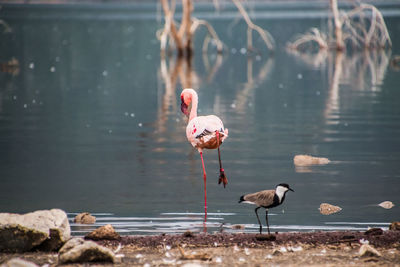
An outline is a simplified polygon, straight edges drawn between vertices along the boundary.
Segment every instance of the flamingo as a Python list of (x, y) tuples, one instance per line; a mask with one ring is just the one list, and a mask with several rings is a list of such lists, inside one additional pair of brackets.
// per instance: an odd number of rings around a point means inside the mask
[[(205, 218), (207, 217), (207, 201), (206, 178), (206, 174), (203, 156), (203, 149), (218, 149), (218, 155), (220, 170), (220, 174), (218, 184), (222, 183), (225, 189), (228, 182), (223, 169), (221, 159), (220, 150), (220, 146), (224, 140), (228, 137), (228, 129), (225, 129), (223, 123), (220, 118), (214, 115), (202, 116), (197, 116), (198, 96), (195, 90), (189, 88), (183, 90), (181, 94), (181, 111), (187, 116), (189, 116), (189, 120), (186, 129), (186, 135), (188, 140), (194, 148), (197, 148), (201, 158), (202, 163), (204, 184)], [(189, 115), (188, 108), (191, 103), (191, 109)]]

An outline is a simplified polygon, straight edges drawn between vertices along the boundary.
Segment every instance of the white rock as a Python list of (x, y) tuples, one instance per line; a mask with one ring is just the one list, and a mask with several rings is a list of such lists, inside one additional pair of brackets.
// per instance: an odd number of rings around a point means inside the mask
[(4, 240), (0, 244), (0, 251), (9, 251), (20, 252), (29, 251), (34, 248), (38, 248), (44, 250), (56, 250), (62, 246), (70, 237), (70, 225), (66, 213), (59, 209), (54, 209), (50, 210), (41, 210), (25, 214), (0, 213), (0, 240)]
[(386, 209), (390, 209), (394, 207), (395, 205), (390, 201), (385, 201), (381, 203), (380, 202), (379, 206)]
[(113, 252), (109, 249), (105, 247), (99, 245), (92, 241), (86, 241), (81, 238), (72, 238), (60, 249), (59, 254), (59, 263), (63, 264), (66, 263), (74, 263), (97, 262), (111, 262), (111, 263), (115, 262), (115, 256)]
[(297, 166), (301, 166), (320, 165), (324, 165), (329, 163), (331, 161), (327, 158), (319, 157), (315, 157), (308, 155), (296, 155), (293, 160), (295, 165)]
[(28, 261), (18, 258), (14, 258), (0, 265), (0, 267), (39, 267), (39, 266), (32, 262)]

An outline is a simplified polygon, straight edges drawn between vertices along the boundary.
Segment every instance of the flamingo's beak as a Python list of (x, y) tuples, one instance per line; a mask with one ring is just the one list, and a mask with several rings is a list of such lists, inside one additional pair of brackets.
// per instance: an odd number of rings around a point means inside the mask
[(187, 116), (189, 115), (188, 110), (188, 105), (184, 102), (184, 98), (182, 96), (181, 99), (181, 111)]

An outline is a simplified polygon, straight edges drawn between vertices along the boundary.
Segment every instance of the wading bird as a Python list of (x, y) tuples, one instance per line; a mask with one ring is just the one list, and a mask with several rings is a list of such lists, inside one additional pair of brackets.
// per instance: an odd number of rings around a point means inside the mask
[(262, 207), (266, 209), (266, 221), (268, 230), (268, 234), (270, 234), (268, 219), (268, 209), (275, 207), (283, 203), (284, 199), (285, 199), (285, 195), (288, 190), (295, 192), (289, 186), (289, 185), (285, 183), (280, 183), (282, 184), (277, 185), (275, 190), (265, 190), (258, 192), (244, 195), (240, 197), (239, 203), (247, 203), (256, 205), (257, 207), (255, 210), (259, 225), (260, 235), (262, 232), (262, 225), (259, 218), (258, 213), (257, 214), (259, 208)]
[[(206, 174), (203, 156), (203, 149), (218, 149), (218, 155), (220, 170), (220, 174), (218, 182), (223, 184), (224, 188), (228, 182), (223, 169), (221, 161), (220, 146), (224, 140), (228, 137), (228, 129), (225, 129), (221, 119), (214, 115), (202, 116), (197, 116), (198, 96), (195, 90), (191, 89), (184, 89), (181, 94), (181, 111), (186, 115), (190, 117), (186, 129), (186, 135), (189, 142), (197, 149), (200, 154), (202, 163), (204, 184), (205, 212), (205, 219), (207, 216), (207, 201), (206, 178)], [(190, 114), (188, 111), (189, 104), (191, 105)]]

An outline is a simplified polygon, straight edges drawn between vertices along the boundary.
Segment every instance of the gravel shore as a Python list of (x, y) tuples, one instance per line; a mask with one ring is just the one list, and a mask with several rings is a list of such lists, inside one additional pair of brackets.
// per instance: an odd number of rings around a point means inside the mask
[[(119, 240), (106, 240), (96, 242), (113, 250), (118, 258), (113, 266), (173, 266), (177, 265), (204, 266), (263, 266), (267, 265), (298, 266), (400, 266), (400, 231), (382, 231), (378, 229), (376, 231), (362, 232), (333, 232), (281, 233), (275, 234), (271, 237), (267, 235), (237, 233), (201, 234), (188, 232), (182, 235), (128, 236), (124, 236)], [(31, 252), (27, 253), (0, 253), (0, 264), (12, 258), (17, 257), (31, 261), (41, 266), (57, 266), (58, 258), (58, 253)], [(366, 255), (361, 257), (359, 250), (363, 243), (368, 243), (379, 252), (381, 256)], [(88, 264), (71, 264), (62, 266), (107, 266), (112, 264), (96, 263)]]

